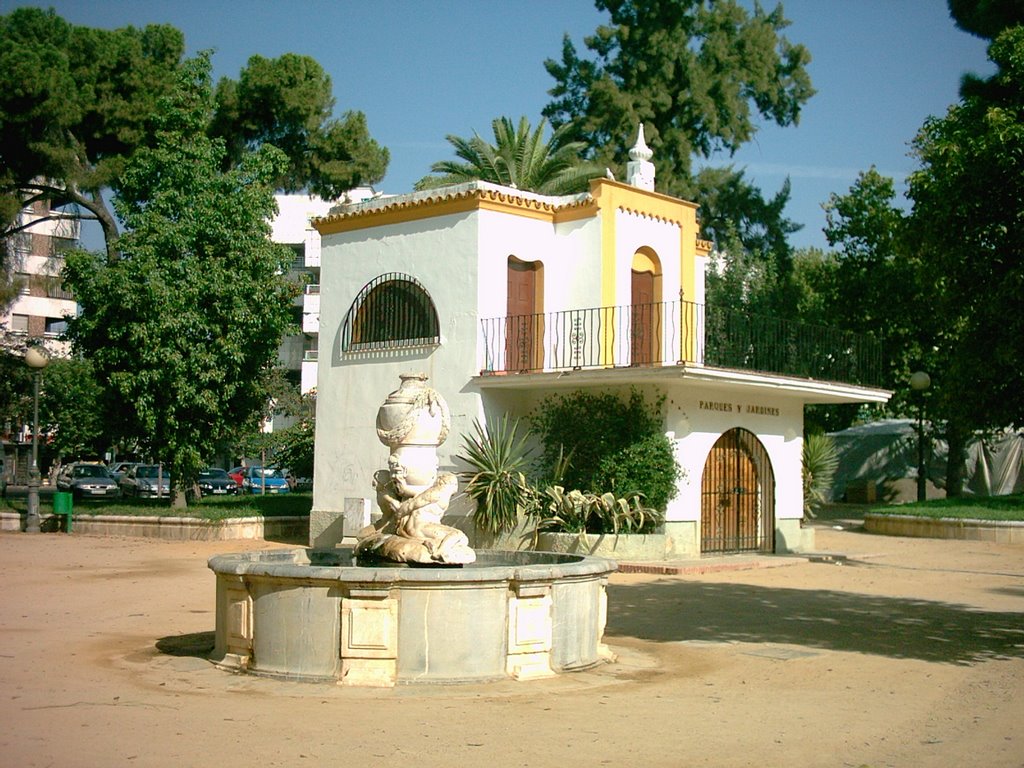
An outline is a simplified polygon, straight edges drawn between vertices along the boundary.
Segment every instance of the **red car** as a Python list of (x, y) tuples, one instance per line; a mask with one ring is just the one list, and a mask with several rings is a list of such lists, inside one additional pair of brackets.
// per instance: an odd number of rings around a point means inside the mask
[(246, 468), (240, 466), (228, 470), (228, 475), (237, 485), (239, 489), (242, 489), (244, 476)]

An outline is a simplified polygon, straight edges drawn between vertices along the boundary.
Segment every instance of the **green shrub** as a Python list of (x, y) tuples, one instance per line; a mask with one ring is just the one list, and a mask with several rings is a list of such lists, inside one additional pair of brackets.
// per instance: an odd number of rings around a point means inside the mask
[[(550, 484), (597, 494), (608, 492), (619, 498), (641, 493), (647, 505), (663, 513), (674, 493), (679, 474), (670, 442), (664, 435), (661, 414), (664, 397), (649, 405), (642, 394), (634, 389), (625, 401), (614, 394), (580, 391), (545, 398), (531, 416), (531, 422), (542, 443), (540, 476), (553, 479)], [(560, 464), (568, 464), (560, 470), (553, 469)]]
[(649, 435), (613, 454), (602, 459), (594, 479), (595, 488), (606, 489), (618, 497), (627, 497), (641, 493), (649, 507), (663, 512), (677, 491), (677, 484), (681, 471), (676, 463), (672, 443), (664, 434), (658, 433)]

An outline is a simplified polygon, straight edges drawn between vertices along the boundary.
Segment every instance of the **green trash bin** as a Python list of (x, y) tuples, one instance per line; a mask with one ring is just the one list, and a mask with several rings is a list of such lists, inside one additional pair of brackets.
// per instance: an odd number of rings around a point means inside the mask
[(58, 516), (65, 516), (64, 531), (69, 534), (72, 530), (73, 498), (71, 493), (65, 492), (55, 492), (53, 498), (53, 506), (54, 514)]

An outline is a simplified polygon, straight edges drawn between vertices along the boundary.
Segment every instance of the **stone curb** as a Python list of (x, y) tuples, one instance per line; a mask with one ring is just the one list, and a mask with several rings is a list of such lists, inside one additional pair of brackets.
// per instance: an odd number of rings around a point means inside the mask
[(703, 562), (694, 561), (676, 562), (619, 562), (618, 572), (663, 575), (697, 575), (710, 573), (738, 571), (782, 567), (800, 564), (808, 561), (807, 557), (784, 555), (777, 555), (770, 558), (745, 559), (732, 561), (726, 558)]
[[(183, 517), (95, 515), (78, 514), (72, 516), (72, 531), (76, 534), (84, 534), (156, 538), (166, 540), (189, 540), (202, 541), (282, 538), (308, 538), (308, 516), (260, 517), (236, 518), (214, 521)], [(0, 512), (0, 531), (20, 531), (24, 529), (24, 514), (17, 512)], [(44, 513), (40, 518), (43, 531), (60, 531), (60, 516)]]
[(1008, 544), (1024, 544), (1024, 522), (1016, 521), (993, 521), (987, 520), (943, 518), (937, 519), (906, 515), (895, 515), (866, 513), (864, 517), (864, 526), (866, 531), (874, 534), (929, 538), (986, 541)]

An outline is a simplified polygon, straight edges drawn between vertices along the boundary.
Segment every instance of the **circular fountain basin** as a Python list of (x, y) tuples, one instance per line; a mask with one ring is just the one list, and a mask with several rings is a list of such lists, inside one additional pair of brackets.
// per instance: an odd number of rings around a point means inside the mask
[(345, 685), (380, 686), (419, 682), (444, 683), (536, 678), (589, 668), (612, 657), (602, 640), (606, 619), (608, 575), (617, 568), (613, 561), (595, 557), (535, 552), (477, 551), (477, 562), (461, 567), (356, 566), (351, 547), (327, 550), (301, 548), (213, 556), (208, 562), (217, 577), (215, 662), (222, 668), (290, 679), (338, 682)]

